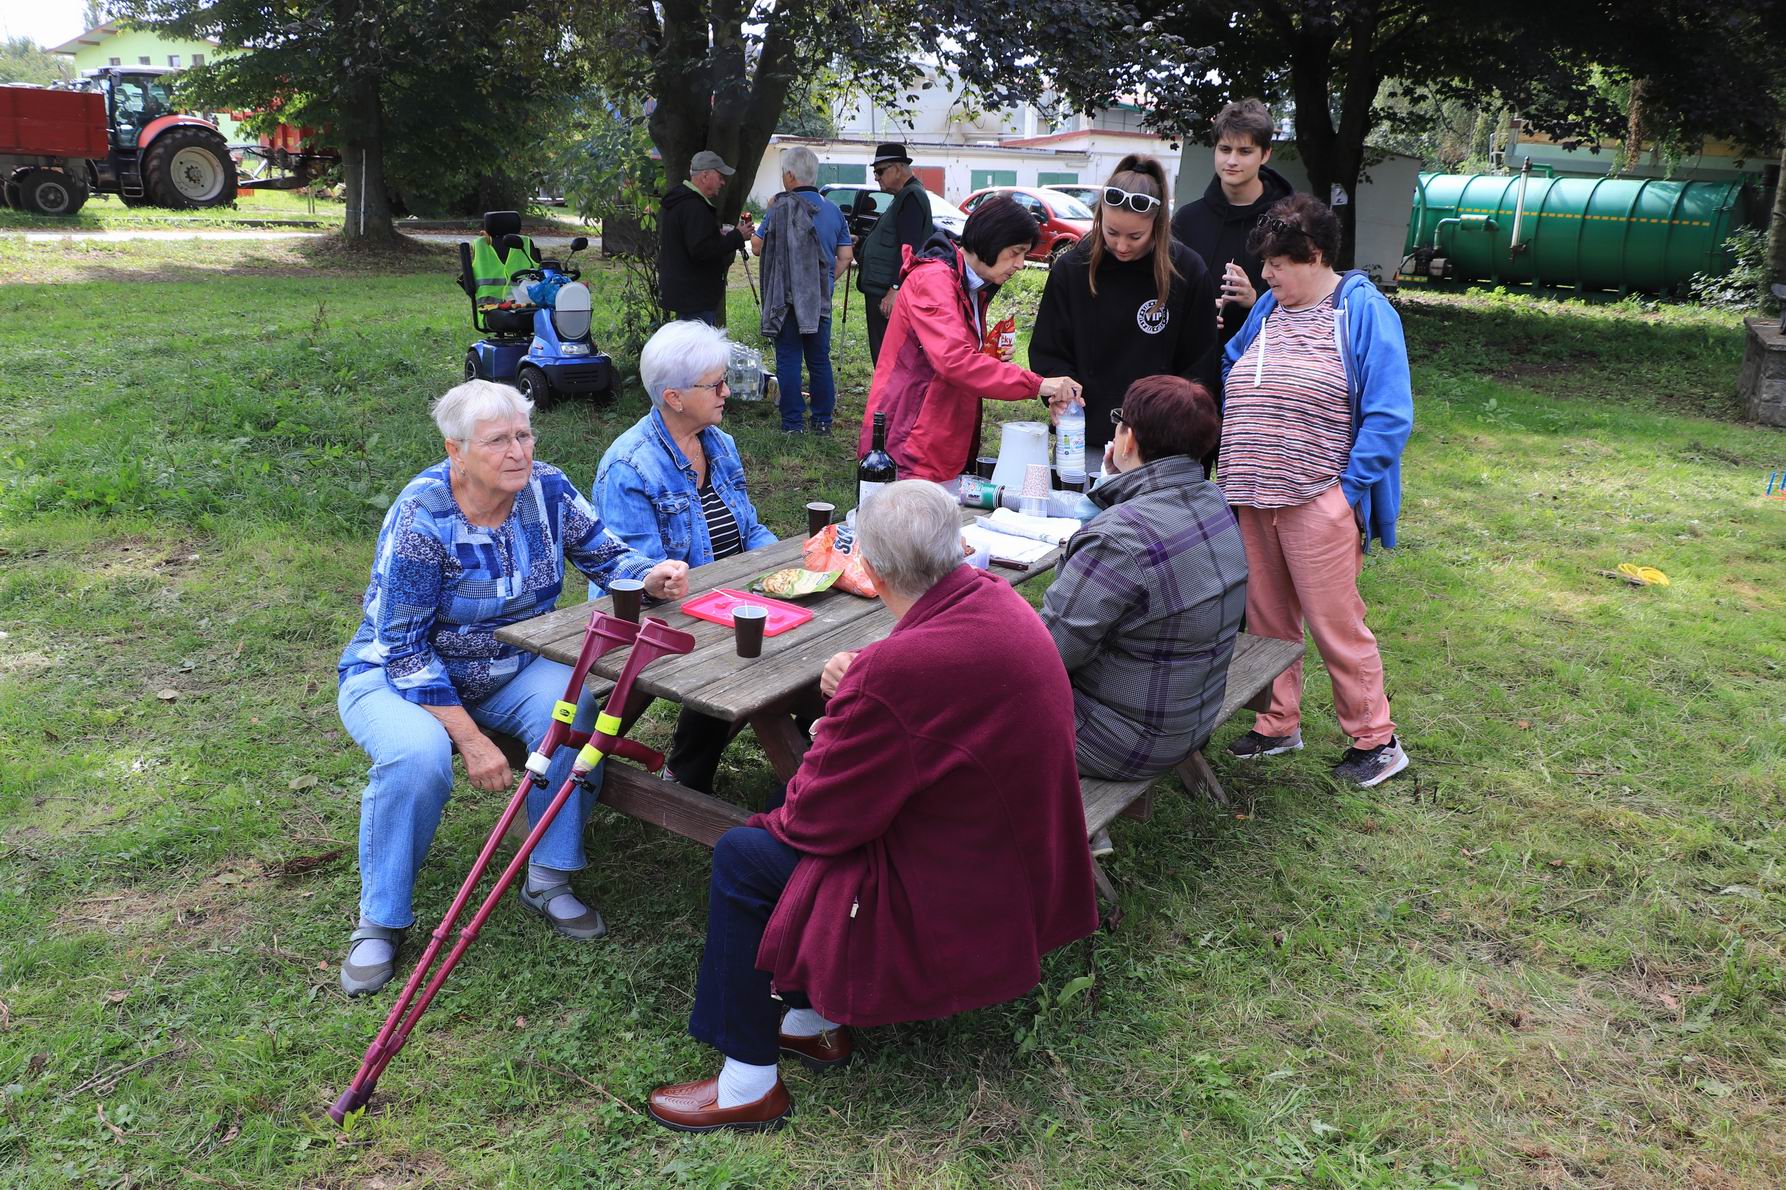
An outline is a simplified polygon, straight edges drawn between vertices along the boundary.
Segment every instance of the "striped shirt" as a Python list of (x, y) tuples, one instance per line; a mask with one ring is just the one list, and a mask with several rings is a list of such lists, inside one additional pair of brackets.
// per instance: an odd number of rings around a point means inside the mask
[(1303, 310), (1272, 309), (1252, 342), (1229, 371), (1226, 382), (1217, 481), (1230, 504), (1266, 508), (1303, 505), (1336, 483), (1347, 464), (1353, 440), (1348, 383), (1335, 336), (1336, 308), (1326, 299)]
[(742, 552), (742, 541), (736, 518), (712, 485), (710, 478), (699, 490), (702, 512), (708, 528), (713, 560), (718, 560)]

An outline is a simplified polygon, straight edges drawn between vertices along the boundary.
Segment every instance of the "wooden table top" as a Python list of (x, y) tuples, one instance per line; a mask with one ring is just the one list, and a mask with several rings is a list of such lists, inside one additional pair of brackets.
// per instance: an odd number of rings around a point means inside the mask
[[(646, 609), (646, 613), (695, 636), (696, 648), (688, 655), (662, 658), (645, 669), (637, 683), (642, 690), (735, 723), (788, 701), (817, 682), (827, 660), (837, 652), (858, 649), (885, 638), (895, 625), (894, 617), (878, 599), (866, 599), (836, 589), (796, 602), (813, 612), (813, 620), (764, 641), (761, 657), (748, 659), (737, 656), (732, 629), (681, 613), (681, 600)], [(611, 598), (561, 608), (497, 631), (498, 640), (568, 665), (575, 663), (592, 607), (611, 613)], [(756, 576), (801, 563), (805, 538), (799, 536), (690, 570), (689, 597), (722, 587), (743, 591)], [(1061, 553), (1058, 548), (1024, 570), (997, 567), (992, 571), (1016, 585), (1054, 568)], [(611, 680), (617, 677), (630, 650), (619, 649), (602, 656), (590, 673)], [(970, 523), (976, 513), (963, 509), (963, 524)]]

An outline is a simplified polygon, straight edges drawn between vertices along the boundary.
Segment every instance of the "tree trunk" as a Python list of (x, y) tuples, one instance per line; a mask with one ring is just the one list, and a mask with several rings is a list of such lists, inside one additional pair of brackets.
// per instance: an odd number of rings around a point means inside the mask
[(397, 240), (385, 174), (384, 149), (384, 124), (379, 67), (368, 58), (376, 53), (376, 23), (355, 0), (334, 0), (334, 13), (337, 29), (353, 31), (346, 34), (359, 59), (350, 69), (348, 109), (358, 117), (343, 131), (342, 144), (346, 211), (342, 235), (349, 243), (391, 245)]
[(1628, 101), (1627, 126), (1617, 165), (1617, 173), (1629, 173), (1639, 165), (1646, 136), (1646, 85), (1644, 79), (1634, 79), (1631, 85)]
[(1782, 125), (1782, 149), (1779, 173), (1775, 182), (1775, 190), (1769, 223), (1768, 264), (1771, 283), (1786, 283), (1786, 125)]

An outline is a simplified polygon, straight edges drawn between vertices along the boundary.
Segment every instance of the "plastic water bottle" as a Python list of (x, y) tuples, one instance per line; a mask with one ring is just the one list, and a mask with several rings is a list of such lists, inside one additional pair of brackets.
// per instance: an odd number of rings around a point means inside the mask
[(1058, 417), (1055, 462), (1057, 471), (1063, 483), (1083, 484), (1085, 476), (1086, 425), (1083, 407), (1075, 403)]

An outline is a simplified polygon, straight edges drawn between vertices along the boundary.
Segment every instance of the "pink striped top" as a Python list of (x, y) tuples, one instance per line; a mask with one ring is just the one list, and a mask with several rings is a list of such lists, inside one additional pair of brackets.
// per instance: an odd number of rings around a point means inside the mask
[(1231, 505), (1266, 508), (1302, 505), (1335, 484), (1347, 464), (1352, 442), (1349, 394), (1335, 335), (1335, 307), (1326, 299), (1304, 310), (1273, 309), (1226, 378), (1217, 482)]

